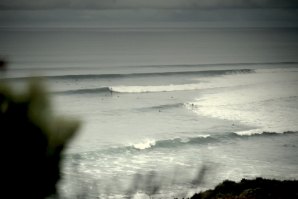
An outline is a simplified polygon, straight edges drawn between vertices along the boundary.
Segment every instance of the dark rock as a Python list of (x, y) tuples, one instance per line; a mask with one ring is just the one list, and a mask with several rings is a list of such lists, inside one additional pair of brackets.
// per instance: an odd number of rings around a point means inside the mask
[(212, 199), (219, 198), (226, 199), (224, 198), (237, 199), (263, 199), (267, 198), (274, 199), (281, 199), (285, 198), (290, 199), (294, 199), (298, 198), (298, 180), (290, 181), (291, 180), (286, 181), (272, 180), (260, 178), (257, 178), (253, 180), (242, 179), (241, 182), (225, 181), (217, 186), (212, 190), (208, 190), (194, 195), (190, 199)]

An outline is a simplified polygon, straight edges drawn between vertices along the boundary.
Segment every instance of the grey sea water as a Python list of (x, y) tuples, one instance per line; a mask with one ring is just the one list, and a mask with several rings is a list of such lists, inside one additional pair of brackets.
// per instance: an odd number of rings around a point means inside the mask
[(57, 113), (77, 117), (82, 121), (82, 126), (78, 135), (69, 146), (66, 151), (59, 191), (62, 198), (128, 198), (132, 196), (142, 198), (163, 198), (184, 197), (198, 191), (210, 188), (226, 179), (237, 180), (244, 178), (264, 177), (282, 179), (298, 179), (298, 173), (298, 88), (298, 29), (240, 28), (209, 29), (21, 29), (1, 29), (0, 53), (10, 58), (10, 69), (0, 77), (20, 88), (30, 76), (43, 76), (50, 92), (54, 108)]

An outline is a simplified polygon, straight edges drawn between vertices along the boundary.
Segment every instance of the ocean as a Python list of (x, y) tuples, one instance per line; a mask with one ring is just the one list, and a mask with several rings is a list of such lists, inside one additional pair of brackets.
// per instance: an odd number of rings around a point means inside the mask
[(9, 60), (9, 69), (0, 76), (17, 88), (23, 88), (27, 80), (34, 76), (42, 77), (48, 88), (54, 111), (58, 114), (79, 118), (82, 124), (78, 134), (66, 149), (62, 166), (62, 178), (58, 185), (60, 198), (163, 198), (186, 197), (196, 192), (212, 188), (225, 179), (236, 180), (259, 177), (279, 179), (298, 179), (298, 28), (190, 28), (186, 29), (174, 28), (118, 28), (103, 29), (55, 28), (0, 28), (0, 54)]

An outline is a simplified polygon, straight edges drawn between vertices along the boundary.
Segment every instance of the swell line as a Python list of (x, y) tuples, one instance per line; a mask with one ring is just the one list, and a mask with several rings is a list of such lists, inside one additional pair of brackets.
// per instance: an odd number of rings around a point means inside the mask
[(250, 69), (242, 69), (238, 70), (216, 70), (196, 71), (192, 71), (172, 72), (167, 72), (147, 73), (138, 73), (118, 74), (97, 74), (77, 75), (73, 75), (53, 76), (49, 76), (45, 78), (56, 79), (73, 79), (77, 78), (79, 79), (108, 78), (108, 79), (113, 78), (137, 77), (142, 77), (163, 76), (167, 76), (188, 75), (200, 75), (204, 76), (219, 75), (227, 74), (242, 73), (250, 73), (255, 72), (254, 70)]
[(112, 93), (112, 92), (109, 87), (102, 87), (100, 88), (81, 89), (78, 89), (62, 91), (55, 91), (51, 93), (53, 94), (69, 94), (67, 95), (76, 94), (84, 94), (101, 93)]
[[(43, 76), (38, 76), (43, 78), (56, 80), (71, 79), (75, 80), (80, 79), (105, 79), (126, 78), (140, 78), (145, 77), (166, 76), (181, 76), (185, 75), (198, 76), (212, 76), (229, 74), (233, 74), (252, 73), (256, 71), (252, 69), (238, 69), (236, 70), (214, 70), (192, 71), (169, 72), (139, 73), (114, 74), (85, 74), (65, 75)], [(29, 77), (20, 77), (4, 78), (1, 80), (19, 80), (31, 78), (37, 78), (37, 76), (31, 76)]]
[[(195, 67), (203, 67), (224, 66), (251, 66), (272, 65), (297, 65), (298, 61), (286, 61), (282, 62), (249, 62), (229, 63), (208, 63), (188, 64), (166, 64), (146, 65), (133, 65), (131, 66), (127, 65), (121, 66), (118, 68), (125, 68), (129, 67), (136, 68), (158, 68), (169, 67), (173, 68), (182, 67), (190, 67), (188, 68)], [(24, 71), (29, 70), (60, 70), (62, 69), (59, 67), (42, 67), (44, 68), (36, 67), (25, 67), (27, 68), (20, 67), (16, 67), (11, 70), (20, 70)], [(62, 68), (64, 70), (83, 70), (81, 69), (87, 70), (92, 69), (90, 70), (100, 69), (97, 67), (89, 67), (87, 66), (83, 68), (81, 67), (73, 67), (69, 66), (66, 68)], [(113, 67), (117, 67), (119, 66), (111, 66)], [(109, 68), (107, 67), (102, 67), (105, 68)], [(24, 63), (24, 61), (21, 62)]]
[(183, 107), (184, 103), (173, 103), (171, 104), (164, 104), (155, 106), (140, 108), (138, 108), (138, 110), (143, 111), (160, 110), (165, 110), (172, 109), (176, 108)]
[[(283, 62), (248, 62), (230, 63), (214, 63), (196, 64), (177, 64), (169, 65), (171, 64), (159, 65), (145, 65), (140, 67), (149, 67), (153, 68), (158, 67), (156, 68), (167, 67), (207, 67), (226, 66), (252, 66), (271, 65), (297, 65), (298, 63), (298, 61), (288, 61)], [(138, 65), (137, 67), (139, 67)]]

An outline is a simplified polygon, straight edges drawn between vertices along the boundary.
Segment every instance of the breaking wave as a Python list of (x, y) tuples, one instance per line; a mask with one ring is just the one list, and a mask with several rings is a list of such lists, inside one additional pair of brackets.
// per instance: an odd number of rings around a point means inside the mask
[(282, 133), (272, 132), (264, 132), (257, 134), (240, 134), (237, 132), (229, 133), (221, 135), (201, 135), (196, 137), (184, 138), (177, 138), (165, 140), (161, 140), (147, 139), (141, 142), (135, 144), (131, 144), (126, 148), (130, 149), (143, 150), (147, 149), (164, 148), (174, 148), (189, 145), (193, 145), (206, 144), (218, 142), (231, 140), (236, 139), (234, 138), (239, 139), (247, 137), (261, 137), (284, 136), (289, 135), (298, 134), (298, 131), (287, 131)]
[(200, 135), (196, 137), (166, 139), (164, 140), (146, 139), (139, 142), (127, 144), (126, 146), (118, 147), (112, 147), (95, 151), (92, 151), (80, 153), (70, 153), (66, 154), (66, 158), (87, 158), (96, 156), (100, 157), (103, 155), (109, 155), (113, 154), (116, 155), (125, 153), (129, 152), (130, 153), (136, 153), (156, 150), (167, 149), (173, 150), (181, 147), (196, 146), (205, 146), (211, 144), (215, 144), (223, 142), (227, 143), (236, 139), (240, 139), (255, 138), (257, 139), (261, 137), (266, 138), (289, 136), (293, 135), (296, 136), (298, 135), (298, 131), (288, 131), (283, 133), (269, 132), (264, 132), (260, 134), (240, 135), (236, 133), (228, 133), (220, 135)]
[(151, 86), (153, 85), (141, 86), (112, 86), (108, 87), (92, 88), (81, 89), (71, 90), (52, 92), (55, 94), (81, 94), (102, 93), (110, 93), (108, 94), (117, 93), (142, 93), (163, 92), (184, 91), (198, 90), (224, 87), (224, 85), (218, 85), (202, 83), (193, 83), (191, 84), (179, 84), (161, 85), (157, 85)]
[(102, 94), (123, 93), (132, 93), (130, 94), (137, 93), (142, 93), (163, 92), (184, 91), (199, 90), (208, 88), (210, 88), (203, 84), (198, 83), (196, 84), (188, 84), (174, 85), (176, 84), (168, 85), (148, 86), (115, 86), (107, 87), (93, 88), (79, 89), (60, 91), (55, 91), (51, 93), (56, 94), (63, 94), (67, 95), (76, 94)]
[(246, 137), (251, 136), (264, 136), (285, 135), (293, 134), (298, 133), (298, 131), (293, 131), (277, 132), (263, 131), (260, 129), (250, 129), (252, 130), (241, 131), (233, 133), (238, 136), (242, 136)]
[(210, 86), (203, 84), (197, 83), (195, 84), (175, 84), (167, 85), (147, 86), (115, 86), (107, 87), (93, 88), (79, 89), (60, 91), (55, 91), (51, 93), (56, 94), (63, 94), (67, 95), (76, 94), (102, 94), (123, 93), (132, 93), (130, 94), (137, 93), (142, 93), (163, 92), (184, 91), (198, 90), (203, 89), (213, 88), (215, 86)]
[(141, 150), (150, 148), (156, 145), (156, 141), (154, 140), (147, 139), (144, 141), (139, 143), (133, 144), (131, 146), (136, 149), (140, 149)]
[(175, 84), (170, 85), (166, 85), (150, 86), (114, 86), (110, 88), (112, 90), (110, 91), (121, 93), (139, 93), (158, 92), (163, 92), (182, 91), (195, 90), (204, 89), (204, 87), (203, 85), (198, 83), (199, 84), (189, 84), (173, 85)]

